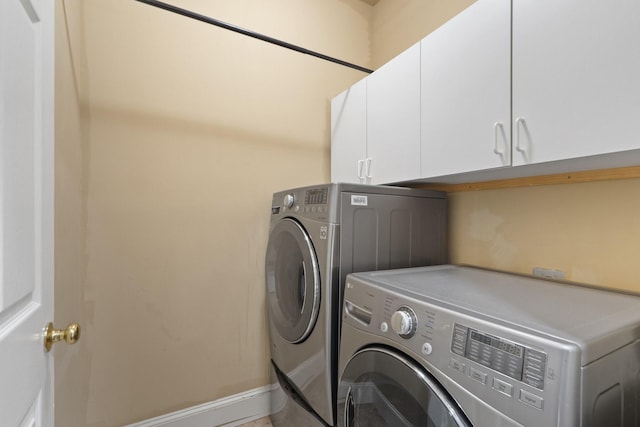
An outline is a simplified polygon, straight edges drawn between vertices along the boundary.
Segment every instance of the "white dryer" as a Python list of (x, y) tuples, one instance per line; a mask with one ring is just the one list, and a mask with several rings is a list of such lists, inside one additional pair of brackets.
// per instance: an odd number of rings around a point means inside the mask
[(266, 292), (273, 384), (278, 383), (287, 394), (288, 399), (273, 399), (272, 418), (274, 425), (291, 426), (294, 419), (300, 419), (297, 425), (313, 425), (314, 419), (319, 424), (335, 425), (336, 407), (338, 342), (341, 301), (344, 281), (348, 273), (415, 266), (441, 264), (446, 263), (446, 197), (444, 193), (396, 187), (341, 184), (328, 184), (282, 191), (273, 195), (270, 235), (266, 255)]
[(338, 426), (372, 426), (577, 427), (636, 427), (640, 425), (640, 296), (462, 266), (441, 266), (391, 271), (351, 274), (346, 279), (339, 365)]

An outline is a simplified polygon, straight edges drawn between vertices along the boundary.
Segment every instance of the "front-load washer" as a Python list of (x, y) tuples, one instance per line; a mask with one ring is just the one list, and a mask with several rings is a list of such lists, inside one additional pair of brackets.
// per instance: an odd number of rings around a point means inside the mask
[(341, 374), (338, 393), (338, 426), (374, 426), (577, 427), (637, 427), (640, 423), (640, 296), (595, 288), (461, 266), (432, 267), (352, 274), (346, 278), (339, 364)]
[(304, 406), (314, 415), (320, 424), (335, 425), (337, 377), (338, 339), (342, 288), (347, 274), (354, 272), (446, 263), (446, 195), (440, 192), (394, 187), (342, 184), (327, 184), (278, 192), (273, 195), (270, 232), (265, 262), (266, 294), (272, 372), (284, 390), (294, 397), (293, 401), (272, 407), (276, 423), (283, 408), (297, 411)]

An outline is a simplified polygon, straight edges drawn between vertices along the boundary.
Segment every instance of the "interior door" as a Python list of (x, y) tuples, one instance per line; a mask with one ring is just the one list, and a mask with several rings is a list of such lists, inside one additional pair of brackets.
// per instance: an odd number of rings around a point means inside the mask
[(0, 421), (3, 426), (53, 426), (53, 390), (52, 379), (53, 359), (43, 348), (43, 326), (53, 318), (53, 109), (54, 2), (49, 0), (1, 0), (0, 6)]

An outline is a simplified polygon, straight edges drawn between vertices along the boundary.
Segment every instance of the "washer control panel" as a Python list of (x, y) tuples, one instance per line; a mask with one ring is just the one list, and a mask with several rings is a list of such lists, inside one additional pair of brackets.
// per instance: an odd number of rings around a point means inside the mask
[(454, 327), (451, 345), (451, 352), (490, 368), (514, 379), (525, 383), (540, 390), (544, 390), (544, 385), (547, 355), (543, 352), (532, 349), (520, 344), (456, 323)]

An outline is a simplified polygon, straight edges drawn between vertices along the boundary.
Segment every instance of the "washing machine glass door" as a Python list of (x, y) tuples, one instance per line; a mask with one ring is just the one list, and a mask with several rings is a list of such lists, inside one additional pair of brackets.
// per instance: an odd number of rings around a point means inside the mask
[(432, 376), (416, 363), (399, 353), (383, 348), (368, 348), (355, 354), (345, 368), (340, 383), (338, 413), (339, 425), (344, 427), (363, 426), (378, 426), (471, 427), (470, 423), (457, 404), (443, 389)]
[(271, 322), (283, 338), (292, 343), (299, 343), (306, 339), (312, 330), (318, 315), (320, 299), (320, 277), (316, 254), (311, 240), (308, 234), (298, 222), (286, 217), (275, 225), (270, 234), (267, 250), (265, 270), (266, 278), (268, 311)]

